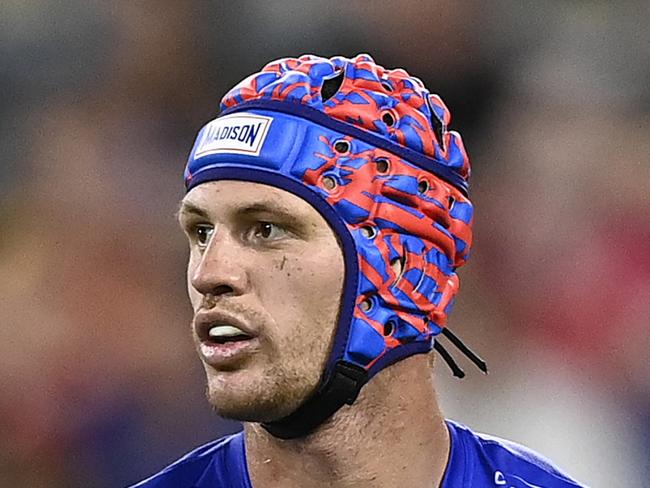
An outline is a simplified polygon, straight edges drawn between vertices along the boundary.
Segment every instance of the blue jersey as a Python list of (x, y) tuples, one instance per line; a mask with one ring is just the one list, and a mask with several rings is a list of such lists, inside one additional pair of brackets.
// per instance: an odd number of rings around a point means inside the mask
[[(586, 488), (562, 472), (548, 460), (533, 451), (515, 443), (494, 437), (475, 433), (466, 427), (448, 420), (447, 425), (450, 433), (451, 445), (449, 462), (440, 488)], [(138, 484), (134, 488), (200, 488), (204, 487), (235, 488), (253, 488), (247, 470), (243, 433), (241, 432), (207, 444), (193, 451), (152, 477)]]

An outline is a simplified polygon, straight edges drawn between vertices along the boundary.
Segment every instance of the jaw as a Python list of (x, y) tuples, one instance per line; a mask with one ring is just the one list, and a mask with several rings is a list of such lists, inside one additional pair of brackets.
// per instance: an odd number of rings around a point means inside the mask
[(310, 395), (315, 387), (309, 385), (305, 378), (288, 378), (284, 375), (279, 373), (270, 365), (253, 364), (233, 371), (222, 371), (216, 370), (209, 365), (203, 364), (207, 378), (207, 397), (209, 402), (219, 415), (234, 420), (258, 423), (269, 422), (282, 418), (291, 413)]
[(232, 371), (218, 371), (208, 365), (204, 364), (207, 380), (206, 396), (210, 404), (220, 416), (237, 421), (254, 422), (259, 421), (257, 417), (263, 414), (258, 406), (261, 387), (259, 378), (247, 369), (240, 369)]
[(202, 363), (206, 374), (208, 392), (210, 400), (217, 399), (221, 401), (254, 395), (259, 388), (260, 378), (253, 367), (249, 366), (238, 367), (231, 369), (216, 369), (208, 364)]

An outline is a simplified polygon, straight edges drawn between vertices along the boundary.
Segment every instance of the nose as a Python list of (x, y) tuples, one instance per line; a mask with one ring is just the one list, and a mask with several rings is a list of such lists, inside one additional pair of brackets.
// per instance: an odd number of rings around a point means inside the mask
[(189, 280), (192, 287), (203, 296), (211, 295), (216, 298), (220, 296), (231, 295), (235, 296), (244, 294), (248, 287), (249, 281), (245, 265), (246, 260), (242, 249), (226, 231), (215, 231), (209, 243), (201, 256), (197, 266), (189, 271)]

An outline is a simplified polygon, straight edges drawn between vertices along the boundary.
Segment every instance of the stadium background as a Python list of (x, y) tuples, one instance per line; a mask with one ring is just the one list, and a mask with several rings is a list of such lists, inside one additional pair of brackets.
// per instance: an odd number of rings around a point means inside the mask
[(449, 325), (488, 360), (492, 373), (484, 378), (470, 367), (467, 380), (455, 381), (441, 362), (438, 375), (445, 414), (478, 429), (527, 443), (593, 486), (643, 487), (650, 478), (650, 333), (650, 161), (650, 8), (647, 2), (565, 1), (423, 2), (345, 1), (130, 2), (5, 0), (0, 7), (0, 204), (0, 487), (120, 487), (149, 475), (194, 446), (238, 427), (216, 418), (203, 399), (203, 373), (188, 337), (190, 310), (184, 284), (185, 242), (172, 216), (183, 193), (181, 172), (196, 131), (215, 115), (219, 99), (229, 87), (273, 58), (310, 52), (326, 55), (368, 52), (386, 67), (405, 67), (443, 97), (453, 114), (452, 127), (461, 130), (474, 166), (472, 196), (477, 209), (474, 256), (461, 272), (461, 294)]

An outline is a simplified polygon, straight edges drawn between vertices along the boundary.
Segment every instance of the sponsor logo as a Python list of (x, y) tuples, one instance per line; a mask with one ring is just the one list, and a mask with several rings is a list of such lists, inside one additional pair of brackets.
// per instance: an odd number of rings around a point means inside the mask
[(495, 471), (494, 476), (494, 481), (495, 485), (500, 486), (506, 485), (506, 483), (507, 483), (503, 474), (501, 471)]
[(210, 122), (204, 127), (197, 144), (194, 157), (199, 158), (206, 155), (218, 153), (234, 153), (259, 156), (272, 121), (271, 117), (249, 114), (233, 114), (218, 118)]
[(544, 488), (538, 485), (533, 484), (514, 474), (510, 474), (507, 476), (511, 479), (508, 481), (505, 476), (501, 471), (498, 470), (494, 472), (494, 483), (496, 486), (508, 488)]

